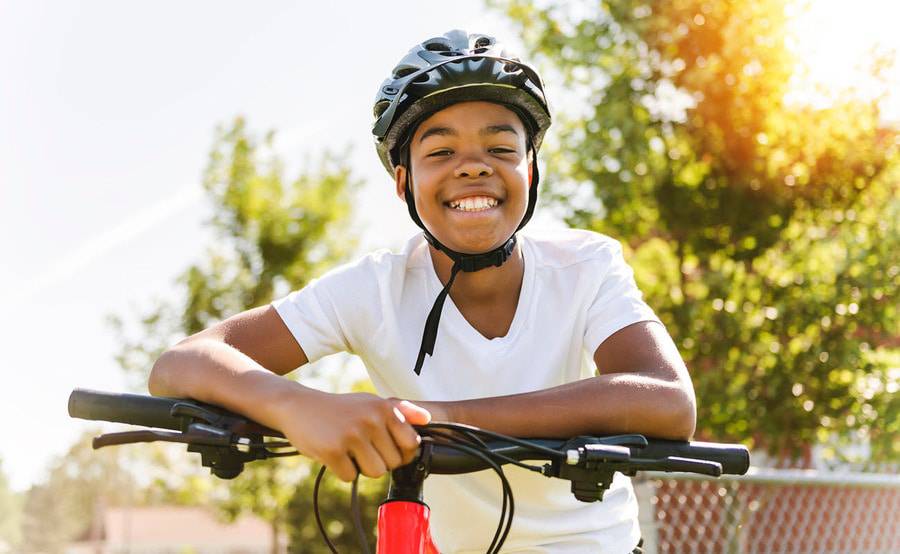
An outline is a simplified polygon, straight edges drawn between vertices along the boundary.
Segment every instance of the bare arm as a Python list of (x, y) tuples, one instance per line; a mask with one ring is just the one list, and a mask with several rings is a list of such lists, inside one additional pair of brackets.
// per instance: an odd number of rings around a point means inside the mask
[(357, 475), (354, 461), (364, 475), (376, 477), (413, 459), (420, 439), (410, 424), (425, 424), (429, 416), (427, 412), (409, 403), (384, 399), (368, 394), (333, 394), (305, 387), (282, 376), (309, 361), (273, 307), (263, 306), (239, 314), (185, 339), (164, 353), (155, 363), (149, 379), (149, 389), (152, 395), (192, 398), (225, 407), (275, 429), (281, 430), (297, 449), (325, 464), (341, 478), (348, 481)]
[(584, 434), (640, 433), (659, 438), (688, 439), (694, 432), (696, 414), (694, 391), (686, 368), (676, 347), (663, 326), (653, 322), (641, 322), (629, 326), (615, 333), (600, 345), (593, 356), (601, 375), (544, 390), (507, 396), (451, 402), (416, 402), (434, 414), (435, 419), (447, 419), (516, 436), (541, 437), (563, 437)]
[(309, 388), (279, 377), (308, 362), (307, 357), (272, 306), (263, 306), (239, 314), (185, 339), (165, 352), (154, 364), (148, 383), (151, 394), (159, 396), (187, 397), (219, 405), (254, 418), (266, 425), (274, 424), (275, 416), (269, 408), (275, 409), (284, 397)]

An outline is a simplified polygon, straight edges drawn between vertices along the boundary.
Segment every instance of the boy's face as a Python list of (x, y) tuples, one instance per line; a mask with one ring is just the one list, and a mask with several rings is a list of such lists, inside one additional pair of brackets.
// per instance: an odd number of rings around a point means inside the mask
[[(410, 141), (410, 163), (412, 174), (412, 191), (419, 216), (429, 232), (450, 249), (465, 253), (487, 252), (503, 244), (515, 231), (526, 211), (531, 177), (531, 152), (527, 150), (527, 136), (523, 123), (514, 112), (498, 104), (479, 101), (454, 104), (430, 116), (419, 125)], [(395, 170), (397, 193), (402, 199), (405, 195), (406, 167), (398, 166)]]

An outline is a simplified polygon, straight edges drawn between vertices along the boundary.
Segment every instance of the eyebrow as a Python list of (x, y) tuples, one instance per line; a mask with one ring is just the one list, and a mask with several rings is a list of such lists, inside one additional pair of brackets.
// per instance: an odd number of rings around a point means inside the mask
[(419, 140), (420, 143), (430, 136), (455, 136), (459, 134), (456, 131), (448, 127), (431, 127), (425, 131), (422, 135)]
[(518, 134), (514, 127), (510, 125), (506, 124), (502, 124), (498, 125), (492, 125), (482, 129), (479, 133), (482, 136), (486, 136), (496, 134), (503, 132), (510, 132), (518, 136)]
[[(453, 129), (449, 127), (431, 127), (423, 133), (419, 140), (420, 143), (430, 136), (458, 136), (458, 133)], [(484, 128), (479, 131), (479, 135), (486, 136), (497, 134), (503, 132), (510, 132), (516, 135), (519, 135), (513, 126), (506, 124), (501, 124), (499, 125), (491, 125)]]

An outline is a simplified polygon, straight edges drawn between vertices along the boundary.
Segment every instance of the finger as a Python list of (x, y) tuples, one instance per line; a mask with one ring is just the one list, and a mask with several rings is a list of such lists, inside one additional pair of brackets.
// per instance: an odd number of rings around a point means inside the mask
[(372, 478), (377, 478), (383, 475), (387, 472), (387, 467), (375, 447), (368, 440), (357, 444), (351, 448), (350, 455), (356, 463), (361, 473), (366, 476)]
[(358, 472), (355, 464), (349, 455), (343, 455), (334, 461), (326, 464), (331, 471), (340, 479), (345, 482), (352, 482), (357, 476)]
[(405, 400), (400, 401), (395, 401), (394, 405), (404, 417), (406, 421), (412, 425), (427, 425), (431, 420), (431, 415), (429, 411), (422, 407)]
[(403, 465), (403, 456), (400, 449), (395, 443), (392, 435), (387, 429), (383, 429), (372, 437), (372, 444), (385, 464), (388, 470), (392, 470)]
[(394, 443), (400, 452), (403, 464), (411, 463), (415, 458), (418, 452), (418, 448), (421, 442), (421, 438), (413, 427), (399, 419), (394, 419), (387, 426)]

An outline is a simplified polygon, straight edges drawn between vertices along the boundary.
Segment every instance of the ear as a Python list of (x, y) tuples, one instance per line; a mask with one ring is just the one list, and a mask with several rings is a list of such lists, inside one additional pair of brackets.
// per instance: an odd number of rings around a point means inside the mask
[(402, 165), (398, 165), (394, 167), (395, 191), (398, 197), (405, 202), (405, 197), (407, 173), (406, 167)]

